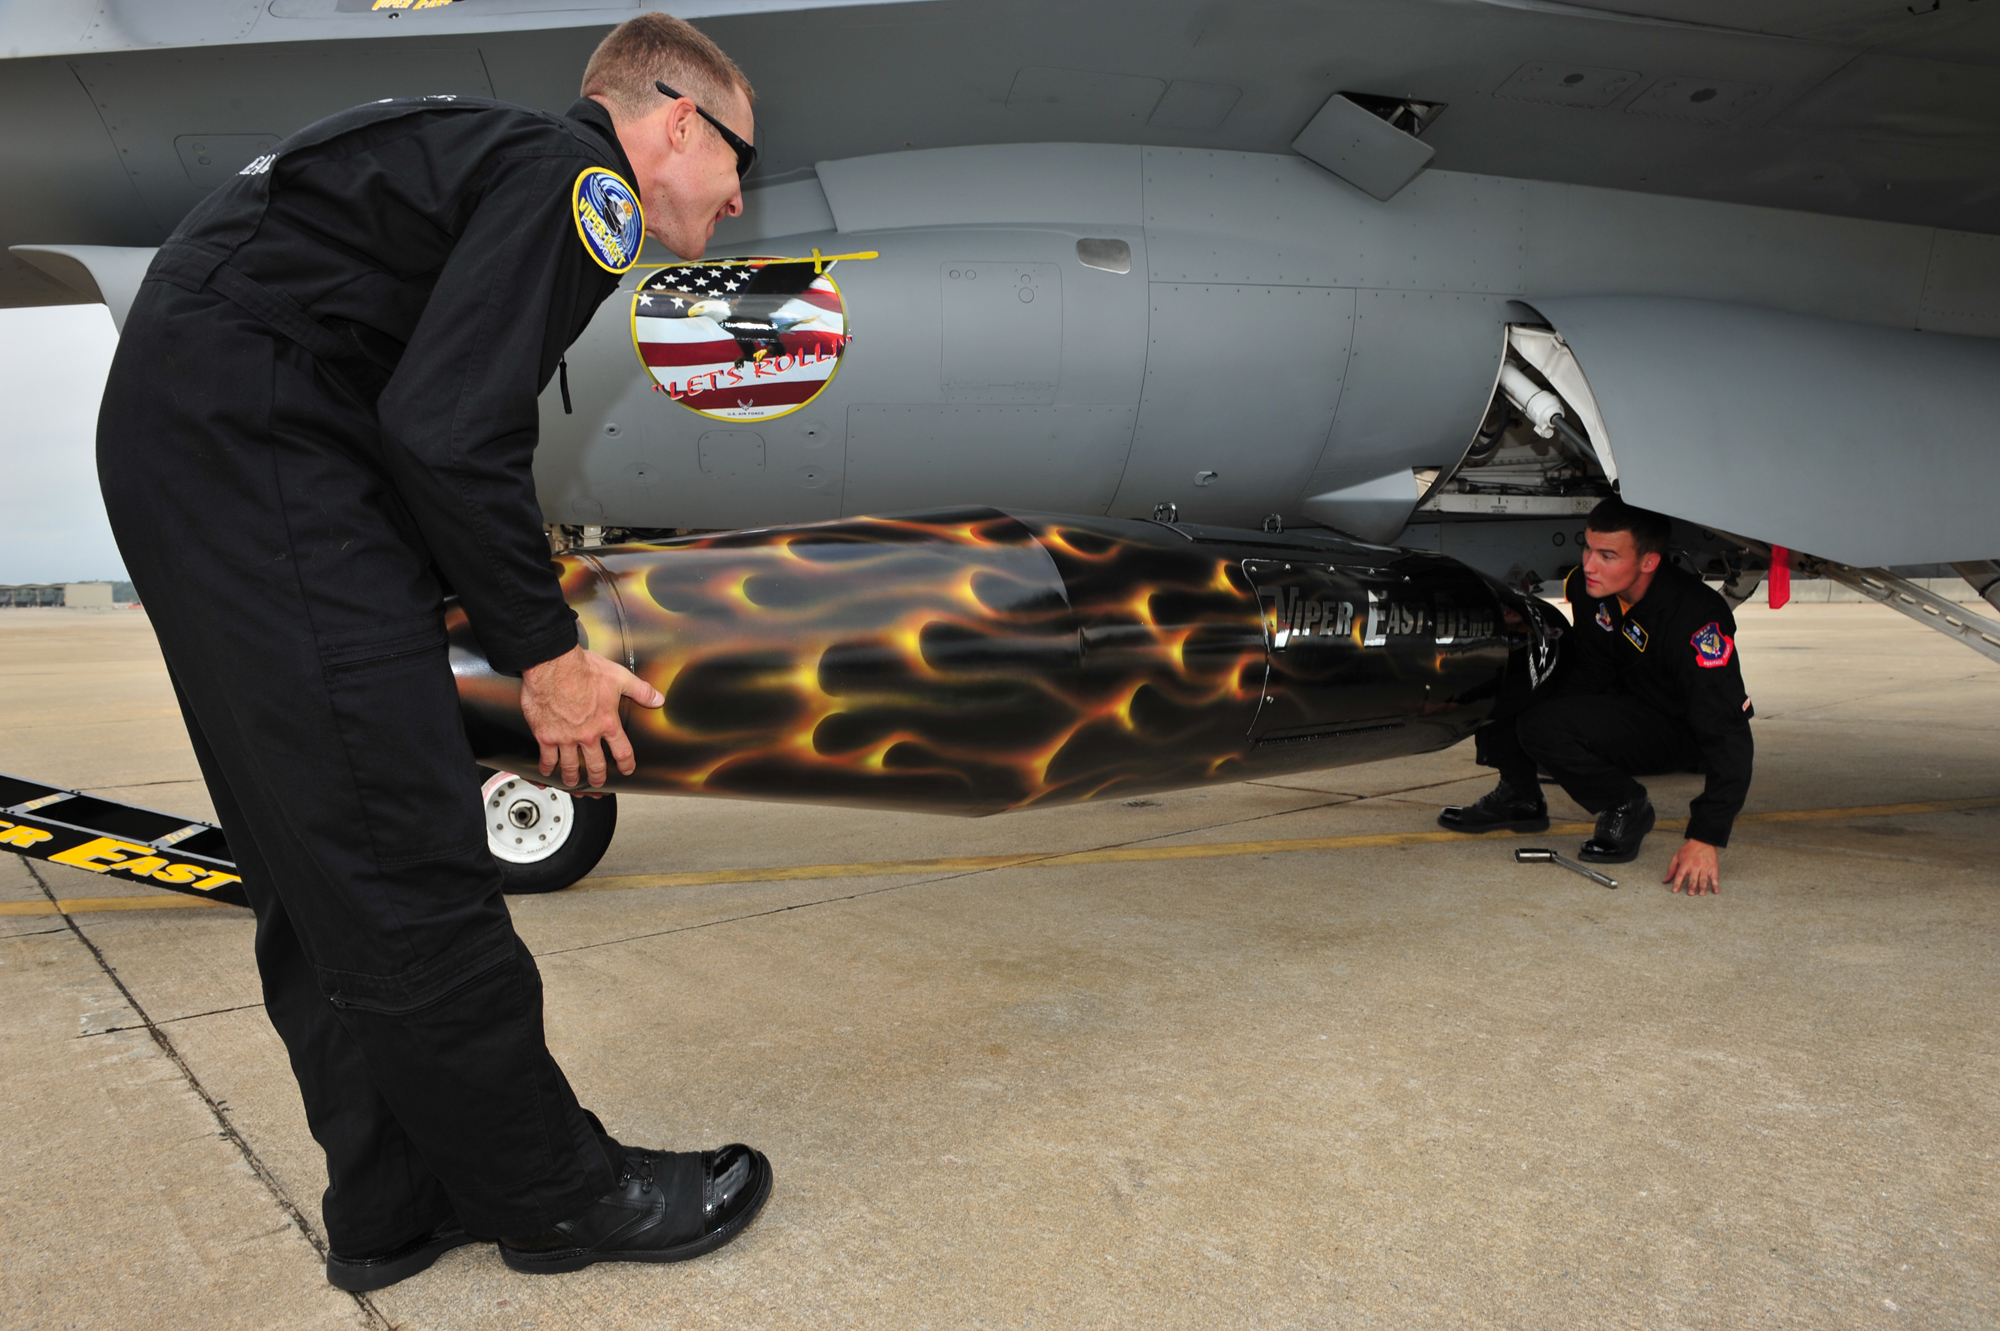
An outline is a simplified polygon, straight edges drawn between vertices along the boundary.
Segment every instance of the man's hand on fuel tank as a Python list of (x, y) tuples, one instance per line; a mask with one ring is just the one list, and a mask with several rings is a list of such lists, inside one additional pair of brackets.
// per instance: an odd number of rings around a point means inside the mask
[(1689, 895), (1713, 894), (1719, 892), (1719, 858), (1716, 846), (1692, 839), (1686, 839), (1675, 854), (1662, 881), (1673, 885), (1671, 890), (1676, 893), (1684, 891)]
[(605, 746), (622, 774), (630, 774), (635, 768), (634, 755), (619, 718), (619, 703), (625, 697), (644, 707), (661, 707), (664, 695), (619, 664), (579, 647), (524, 671), (521, 699), (523, 713), (540, 746), (540, 770), (546, 777), (560, 764), (564, 786), (576, 786), (581, 769), (592, 787), (602, 786), (607, 778)]

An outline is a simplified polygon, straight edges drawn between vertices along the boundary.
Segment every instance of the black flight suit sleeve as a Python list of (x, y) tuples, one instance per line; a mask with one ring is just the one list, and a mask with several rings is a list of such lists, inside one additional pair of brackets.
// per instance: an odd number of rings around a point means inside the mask
[(454, 246), (378, 408), (387, 465), (443, 573), (459, 596), (495, 668), (514, 674), (563, 654), (577, 644), (574, 615), (565, 602), (551, 560), (531, 471), (539, 424), (537, 398), (571, 339), (608, 287), (583, 248), (569, 210), (570, 186), (588, 162), (570, 154), (503, 157)]
[(1685, 636), (1670, 644), (1687, 703), (1686, 719), (1702, 753), (1706, 782), (1703, 792), (1691, 802), (1686, 837), (1720, 847), (1727, 845), (1734, 819), (1743, 807), (1751, 781), (1754, 753), (1748, 697), (1735, 647), (1736, 625), (1725, 610), (1717, 621), (1702, 619), (1693, 631), (1698, 635), (1710, 621), (1716, 624), (1727, 654), (1725, 662), (1712, 664), (1719, 654), (1712, 645), (1706, 653)]

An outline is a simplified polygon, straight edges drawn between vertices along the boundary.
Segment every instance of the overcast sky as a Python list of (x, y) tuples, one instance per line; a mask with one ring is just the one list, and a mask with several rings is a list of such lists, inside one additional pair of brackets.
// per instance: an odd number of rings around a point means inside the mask
[(98, 404), (116, 339), (108, 310), (101, 304), (0, 310), (0, 583), (123, 580), (126, 574), (103, 511), (94, 465), (94, 435)]

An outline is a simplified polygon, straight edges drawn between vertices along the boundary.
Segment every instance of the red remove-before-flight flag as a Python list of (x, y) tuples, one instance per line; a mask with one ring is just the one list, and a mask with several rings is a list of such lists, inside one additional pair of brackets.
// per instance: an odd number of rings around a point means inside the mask
[(1772, 546), (1770, 567), (1767, 574), (1767, 591), (1769, 608), (1775, 610), (1781, 608), (1788, 603), (1791, 591), (1790, 551), (1785, 547)]

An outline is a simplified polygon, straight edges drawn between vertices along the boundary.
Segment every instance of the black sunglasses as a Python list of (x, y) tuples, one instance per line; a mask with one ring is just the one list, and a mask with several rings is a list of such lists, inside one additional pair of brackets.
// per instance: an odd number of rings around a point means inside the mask
[[(755, 164), (758, 152), (756, 147), (743, 139), (697, 103), (696, 112), (716, 129), (736, 155), (739, 181), (745, 178)], [(661, 81), (655, 80), (655, 86), (662, 94), (677, 100), (684, 96)]]

